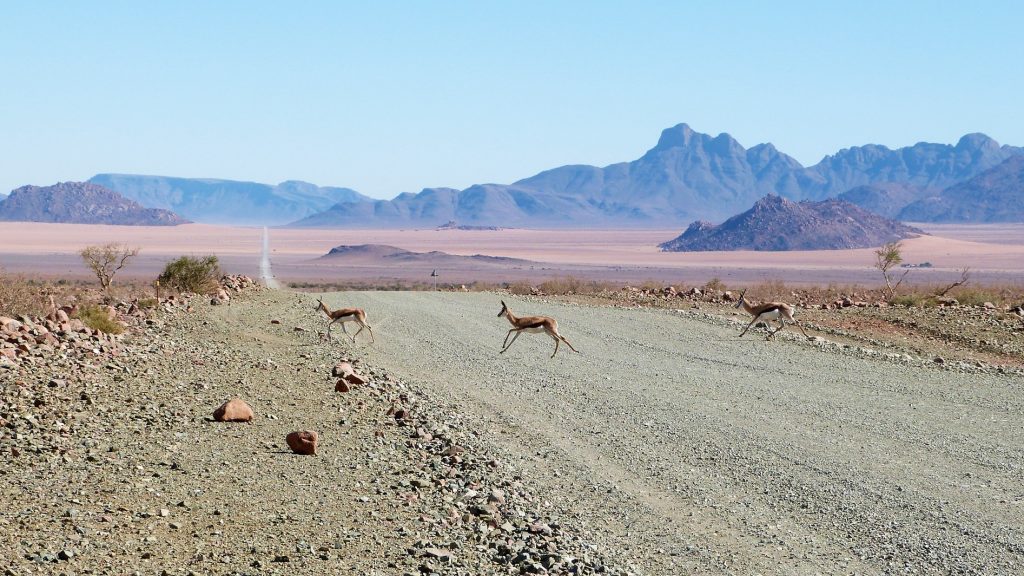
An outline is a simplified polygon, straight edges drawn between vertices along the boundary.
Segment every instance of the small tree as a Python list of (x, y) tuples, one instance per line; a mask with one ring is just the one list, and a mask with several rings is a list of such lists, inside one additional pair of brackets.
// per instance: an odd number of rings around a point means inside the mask
[(182, 292), (206, 293), (215, 290), (221, 274), (218, 258), (212, 254), (202, 258), (183, 256), (166, 264), (165, 268), (158, 278), (160, 284)]
[(104, 245), (87, 246), (80, 253), (83, 260), (97, 277), (104, 291), (108, 291), (116, 273), (124, 267), (130, 259), (138, 255), (140, 248), (130, 248), (127, 244), (119, 243), (109, 243)]
[(900, 241), (886, 243), (875, 252), (876, 260), (875, 267), (882, 273), (886, 288), (887, 300), (892, 300), (896, 291), (909, 272), (909, 269), (905, 270), (893, 284), (894, 275), (891, 270), (903, 261), (901, 253), (902, 245)]

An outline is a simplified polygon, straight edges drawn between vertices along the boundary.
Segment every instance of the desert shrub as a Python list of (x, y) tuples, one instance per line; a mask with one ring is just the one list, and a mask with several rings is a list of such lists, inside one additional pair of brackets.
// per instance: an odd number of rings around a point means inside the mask
[(1004, 302), (1008, 295), (1003, 291), (996, 288), (983, 286), (972, 286), (970, 287), (963, 287), (953, 290), (949, 295), (955, 298), (960, 304), (974, 306), (980, 306), (986, 302), (990, 302), (1000, 307)]
[(703, 287), (703, 291), (721, 292), (727, 290), (725, 285), (718, 277), (714, 277), (706, 282)]
[(750, 293), (754, 298), (766, 301), (790, 301), (793, 290), (787, 287), (783, 281), (778, 279), (770, 279), (755, 285), (750, 288)]
[(44, 294), (43, 285), (37, 282), (21, 276), (9, 275), (0, 271), (0, 315), (10, 316), (25, 315), (41, 315), (45, 313), (47, 300)]
[(539, 287), (542, 292), (546, 294), (556, 295), (573, 294), (581, 292), (584, 284), (584, 282), (578, 278), (570, 276), (564, 277), (557, 277), (546, 280), (541, 283)]
[(140, 298), (137, 302), (138, 307), (143, 310), (156, 308), (159, 304), (159, 301), (155, 298)]
[(124, 326), (115, 320), (111, 320), (106, 307), (95, 305), (87, 305), (80, 307), (73, 317), (80, 319), (89, 328), (110, 334), (121, 334), (124, 330)]
[(530, 283), (522, 281), (515, 282), (509, 283), (507, 287), (510, 293), (517, 295), (528, 295), (532, 293), (533, 289), (532, 285)]
[(218, 285), (218, 280), (221, 276), (218, 258), (214, 254), (200, 258), (188, 256), (183, 256), (167, 264), (158, 279), (162, 285), (180, 292), (207, 293), (214, 291)]
[(921, 307), (925, 306), (925, 302), (929, 298), (916, 293), (908, 293), (904, 294), (897, 294), (891, 301), (892, 305), (914, 307)]

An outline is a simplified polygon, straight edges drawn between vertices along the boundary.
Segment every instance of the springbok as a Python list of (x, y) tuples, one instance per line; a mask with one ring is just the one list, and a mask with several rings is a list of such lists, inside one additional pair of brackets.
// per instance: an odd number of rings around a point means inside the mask
[(334, 323), (340, 322), (344, 333), (349, 335), (345, 326), (346, 323), (353, 322), (361, 326), (354, 335), (349, 336), (355, 344), (357, 335), (365, 328), (369, 333), (371, 337), (371, 342), (375, 342), (372, 329), (366, 322), (366, 316), (364, 310), (359, 308), (344, 308), (332, 311), (324, 304), (321, 297), (319, 297), (317, 306), (313, 309), (324, 312), (330, 320), (327, 330), (327, 338), (330, 339), (331, 328)]
[[(565, 342), (575, 353), (581, 353), (573, 347), (569, 341), (558, 333), (557, 321), (553, 318), (545, 316), (536, 316), (516, 317), (507, 306), (505, 302), (501, 301), (502, 307), (497, 317), (505, 316), (513, 327), (507, 334), (500, 353), (507, 351), (519, 336), (523, 332), (537, 333), (544, 332), (555, 341), (555, 348), (551, 358), (557, 354), (560, 342)], [(511, 335), (513, 340), (508, 341)]]
[[(784, 302), (769, 302), (755, 305), (748, 302), (745, 298), (746, 288), (741, 293), (736, 308), (742, 308), (754, 317), (738, 337), (742, 337), (752, 326), (761, 321), (765, 322), (769, 332), (766, 340), (773, 339), (775, 334), (785, 328), (787, 319), (790, 323), (797, 325), (803, 333), (805, 337), (810, 338), (801, 324), (793, 317), (794, 307)], [(770, 321), (776, 320), (780, 323), (777, 329), (771, 330)]]

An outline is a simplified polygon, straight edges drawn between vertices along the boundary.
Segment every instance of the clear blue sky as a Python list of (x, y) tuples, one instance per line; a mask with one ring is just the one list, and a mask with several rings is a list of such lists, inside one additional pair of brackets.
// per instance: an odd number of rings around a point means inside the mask
[(707, 134), (730, 133), (746, 147), (768, 140), (806, 165), (841, 148), (873, 142), (894, 147), (925, 141), (954, 143), (964, 132), (985, 132), (1002, 143), (1024, 145), (1024, 3), (1016, 2), (439, 2), (252, 2), (248, 1), (84, 2), (0, 1), (0, 190), (87, 178), (100, 171), (239, 179), (273, 183), (288, 179), (351, 187), (377, 198), (431, 186), (465, 187), (478, 182), (510, 182), (570, 162), (600, 165), (634, 159), (655, 144), (661, 130), (682, 121)]

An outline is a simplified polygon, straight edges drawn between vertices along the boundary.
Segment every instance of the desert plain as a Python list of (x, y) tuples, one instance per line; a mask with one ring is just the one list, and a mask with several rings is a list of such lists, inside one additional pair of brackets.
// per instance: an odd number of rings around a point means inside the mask
[[(679, 235), (673, 230), (349, 230), (272, 228), (267, 231), (273, 272), (282, 282), (430, 281), (430, 273), (436, 269), (441, 285), (512, 281), (538, 281), (555, 276), (573, 276), (624, 283), (655, 280), (673, 283), (701, 284), (716, 276), (727, 284), (780, 280), (794, 285), (875, 284), (879, 282), (872, 249), (775, 252), (748, 251), (671, 253), (659, 251), (658, 244)], [(6, 222), (0, 225), (0, 269), (51, 278), (89, 278), (76, 253), (86, 245), (120, 241), (141, 248), (140, 256), (123, 273), (124, 277), (153, 278), (167, 261), (183, 254), (219, 256), (225, 270), (259, 276), (264, 229), (193, 224), (171, 227), (140, 227)], [(910, 264), (931, 263), (933, 267), (916, 269), (906, 282), (931, 283), (955, 279), (963, 267), (970, 267), (975, 282), (1014, 283), (1024, 280), (1024, 224), (990, 225), (918, 225), (930, 234), (904, 241), (903, 261)], [(385, 245), (422, 253), (437, 251), (460, 256), (485, 255), (530, 261), (506, 265), (468, 261), (440, 266), (427, 257), (409, 259), (398, 265), (385, 259), (365, 258), (334, 260), (321, 258), (337, 245)]]

